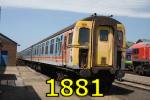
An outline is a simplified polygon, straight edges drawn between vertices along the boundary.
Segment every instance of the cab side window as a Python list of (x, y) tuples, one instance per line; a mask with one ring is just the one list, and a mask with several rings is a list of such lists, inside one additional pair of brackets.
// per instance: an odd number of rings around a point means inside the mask
[(72, 41), (73, 33), (69, 33), (69, 35), (68, 44), (72, 44)]
[(139, 49), (133, 49), (132, 53), (133, 51), (133, 54), (138, 54), (139, 53)]
[(100, 35), (100, 41), (108, 41), (108, 32), (109, 34), (108, 30), (100, 30), (99, 34), (100, 33), (99, 37)]

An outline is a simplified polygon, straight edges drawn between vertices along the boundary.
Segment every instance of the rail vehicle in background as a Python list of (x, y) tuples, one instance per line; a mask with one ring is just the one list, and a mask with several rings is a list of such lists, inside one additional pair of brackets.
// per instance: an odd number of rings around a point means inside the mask
[(131, 48), (127, 48), (129, 49), (126, 49), (126, 55), (125, 68), (131, 70), (132, 70), (133, 67), (131, 57), (132, 53), (132, 49)]
[(126, 64), (128, 68), (133, 70), (135, 72), (141, 75), (144, 75), (149, 74), (150, 76), (150, 42), (141, 42), (134, 44), (127, 50), (127, 54), (126, 55), (128, 63), (126, 61)]
[(88, 78), (89, 80), (92, 79), (100, 78), (101, 80), (101, 87), (105, 90), (103, 91), (108, 91), (111, 86), (114, 79), (119, 77), (120, 78), (124, 76), (124, 74), (123, 69), (124, 71), (125, 54), (126, 46), (125, 29), (122, 23), (108, 16), (98, 16), (94, 15), (83, 19), (76, 22), (72, 25), (50, 36), (35, 44), (24, 50), (19, 53), (20, 57), (20, 61), (21, 61), (28, 65), (37, 70), (43, 70), (47, 72), (52, 75), (55, 75), (57, 79), (61, 79), (67, 76), (68, 77), (74, 77), (72, 78), (79, 77)]

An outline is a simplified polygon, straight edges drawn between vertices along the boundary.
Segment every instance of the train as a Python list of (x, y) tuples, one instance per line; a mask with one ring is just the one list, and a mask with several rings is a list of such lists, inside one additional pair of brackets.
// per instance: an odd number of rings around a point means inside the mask
[(75, 79), (80, 77), (81, 78), (85, 78), (89, 80), (96, 79), (96, 78), (101, 79), (101, 84), (103, 88), (104, 92), (109, 90), (111, 86), (113, 81), (117, 78), (117, 79), (121, 79), (124, 75), (125, 62), (126, 46), (125, 28), (123, 24), (110, 16), (99, 16), (95, 14), (95, 15), (90, 16), (75, 22), (75, 23), (59, 31), (37, 43), (24, 50), (20, 52), (19, 53), (19, 61), (20, 61), (29, 66), (30, 66), (38, 71), (43, 70), (52, 75), (52, 77), (56, 78), (56, 79), (60, 80), (67, 77)]
[(132, 59), (131, 61), (132, 50), (133, 49), (130, 48), (126, 49), (126, 56), (125, 67), (126, 69), (133, 70)]
[(150, 42), (138, 42), (140, 43), (136, 43), (131, 46), (128, 50), (125, 51), (127, 51), (126, 54), (126, 67), (130, 69), (134, 72), (140, 75), (150, 75)]

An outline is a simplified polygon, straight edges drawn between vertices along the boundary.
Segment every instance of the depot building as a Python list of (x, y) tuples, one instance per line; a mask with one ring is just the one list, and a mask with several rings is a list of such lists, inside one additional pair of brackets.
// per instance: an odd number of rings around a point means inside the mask
[(15, 66), (16, 64), (16, 57), (17, 47), (17, 43), (3, 34), (1, 32), (0, 34), (0, 67), (7, 66)]

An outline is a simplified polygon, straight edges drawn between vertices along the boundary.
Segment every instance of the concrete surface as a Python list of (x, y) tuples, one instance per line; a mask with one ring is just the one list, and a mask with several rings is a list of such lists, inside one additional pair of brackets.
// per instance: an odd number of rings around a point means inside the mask
[(138, 83), (145, 85), (146, 85), (150, 86), (150, 77), (146, 76), (143, 76), (131, 74), (126, 73), (124, 79), (123, 77), (124, 80), (133, 82)]
[[(71, 100), (69, 99), (76, 100), (149, 100), (149, 98), (150, 92), (145, 91), (130, 87), (122, 86), (115, 84), (113, 85), (111, 90), (110, 91), (106, 96), (102, 97), (92, 97), (88, 96), (84, 97), (79, 97), (74, 94), (70, 97), (64, 97), (60, 95), (59, 97), (46, 97), (46, 93), (49, 92), (49, 88), (50, 88), (48, 84), (46, 84), (46, 80), (50, 78), (46, 76), (33, 70), (26, 66), (15, 66), (13, 67), (6, 67), (4, 74), (7, 74), (8, 77), (9, 75), (9, 80), (7, 80), (7, 77), (3, 78), (0, 85), (0, 89), (2, 92), (0, 95), (0, 100), (42, 100), (40, 99), (45, 100)], [(56, 84), (56, 92), (58, 92), (59, 94), (60, 86)], [(11, 80), (10, 78), (11, 76), (12, 78)]]

